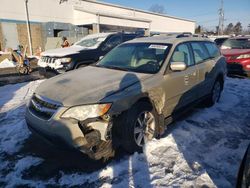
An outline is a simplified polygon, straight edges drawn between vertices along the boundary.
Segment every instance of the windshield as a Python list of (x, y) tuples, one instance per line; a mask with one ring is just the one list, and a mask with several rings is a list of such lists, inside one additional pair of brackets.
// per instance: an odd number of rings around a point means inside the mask
[(221, 48), (224, 49), (250, 49), (250, 37), (249, 39), (247, 38), (242, 39), (242, 38), (240, 39), (229, 39), (227, 40), (223, 43)]
[(126, 44), (123, 44), (119, 46), (114, 49), (103, 58), (97, 65), (98, 66), (114, 69), (116, 69), (135, 72), (147, 73), (154, 74), (152, 73), (157, 73), (160, 69), (163, 63), (165, 58), (168, 53), (170, 48), (170, 44), (163, 44), (143, 43), (130, 43)]
[(82, 39), (82, 40), (74, 44), (77, 45), (87, 48), (97, 48), (107, 37), (108, 36), (103, 36), (101, 37), (92, 37), (94, 38), (86, 37)]

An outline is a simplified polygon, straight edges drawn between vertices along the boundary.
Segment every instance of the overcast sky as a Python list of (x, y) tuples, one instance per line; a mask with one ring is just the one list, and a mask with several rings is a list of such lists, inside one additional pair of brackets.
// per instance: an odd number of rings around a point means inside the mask
[[(220, 0), (103, 0), (103, 1), (111, 3), (140, 9), (147, 10), (154, 4), (159, 4), (164, 6), (166, 13), (173, 16), (181, 17), (190, 19), (195, 20), (197, 24), (201, 25), (206, 28), (210, 29), (214, 29), (218, 24), (218, 10), (220, 7)], [(225, 21), (225, 25), (231, 22), (234, 24), (240, 20), (245, 30), (250, 23), (250, 0), (224, 0)]]

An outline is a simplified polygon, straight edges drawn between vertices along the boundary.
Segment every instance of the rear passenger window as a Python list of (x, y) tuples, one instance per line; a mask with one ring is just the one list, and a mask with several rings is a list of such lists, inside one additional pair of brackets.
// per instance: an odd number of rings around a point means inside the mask
[[(191, 58), (191, 56), (188, 45), (186, 44), (180, 44), (180, 45), (176, 47), (175, 52), (177, 51), (185, 53), (184, 54), (184, 61), (188, 67), (189, 66), (194, 65), (194, 63)], [(172, 61), (175, 61), (175, 58), (172, 57)]]
[(195, 62), (197, 64), (202, 62), (210, 58), (210, 56), (207, 51), (207, 50), (203, 44), (202, 42), (192, 42), (191, 45), (193, 50)]
[(119, 36), (113, 36), (107, 41), (106, 45), (110, 48), (112, 48), (116, 46), (122, 42), (121, 39), (121, 37)]
[(209, 53), (210, 57), (214, 58), (220, 56), (220, 53), (218, 47), (217, 48), (216, 44), (210, 42), (206, 42), (205, 45)]

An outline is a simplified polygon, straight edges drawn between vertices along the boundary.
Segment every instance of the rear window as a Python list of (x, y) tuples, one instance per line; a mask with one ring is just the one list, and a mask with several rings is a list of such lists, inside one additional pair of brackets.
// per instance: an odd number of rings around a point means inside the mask
[(229, 39), (224, 42), (221, 47), (221, 49), (250, 49), (250, 38), (241, 38), (239, 39)]
[(204, 46), (202, 42), (192, 42), (191, 45), (193, 50), (195, 62), (197, 64), (202, 62), (210, 58), (210, 56), (207, 51), (205, 46)]
[(220, 56), (220, 52), (218, 48), (215, 44), (210, 42), (207, 42), (204, 44), (207, 49), (209, 53), (210, 57), (214, 58)]

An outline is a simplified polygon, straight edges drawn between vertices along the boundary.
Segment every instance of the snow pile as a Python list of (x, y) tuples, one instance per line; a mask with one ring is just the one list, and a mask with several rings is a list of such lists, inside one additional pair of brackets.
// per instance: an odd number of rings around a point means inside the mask
[(23, 172), (33, 166), (35, 166), (39, 164), (44, 160), (36, 157), (28, 156), (23, 158), (22, 158), (18, 160), (14, 167), (12, 172), (8, 174), (5, 178), (9, 183), (7, 187), (14, 187), (17, 185), (23, 185), (27, 183), (28, 184), (33, 187), (38, 185), (38, 183), (33, 181), (25, 180), (22, 179), (22, 176)]
[[(5, 86), (0, 89), (0, 172), (0, 184), (6, 187), (25, 186), (46, 187), (50, 186), (71, 187), (149, 187), (235, 187), (236, 178), (239, 165), (250, 139), (250, 118), (249, 114), (250, 106), (250, 79), (237, 79), (227, 78), (225, 88), (220, 102), (210, 108), (196, 108), (193, 113), (188, 115), (181, 120), (170, 125), (163, 138), (148, 143), (144, 149), (144, 154), (140, 154), (136, 153), (130, 156), (124, 156), (120, 159), (114, 160), (105, 167), (90, 173), (78, 169), (60, 170), (54, 175), (46, 179), (38, 175), (34, 178), (28, 178), (24, 175), (30, 171), (34, 173), (31, 169), (36, 166), (41, 170), (43, 166), (48, 170), (46, 160), (35, 154), (37, 153), (29, 154), (19, 153), (27, 138), (30, 134), (24, 121), (24, 104), (30, 97), (34, 90), (41, 81)], [(66, 163), (70, 163), (73, 159), (69, 158)], [(51, 171), (56, 171), (53, 167)]]
[(18, 151), (22, 145), (25, 139), (29, 137), (30, 133), (27, 128), (24, 118), (25, 110), (25, 105), (27, 101), (31, 96), (33, 94), (34, 90), (41, 81), (34, 81), (36, 82), (18, 84), (16, 85), (8, 85), (0, 88), (1, 97), (0, 100), (0, 152), (5, 153), (12, 154)]
[(9, 68), (16, 67), (16, 63), (12, 61), (11, 61), (6, 58), (7, 59), (5, 59), (1, 62), (0, 63), (0, 68)]

